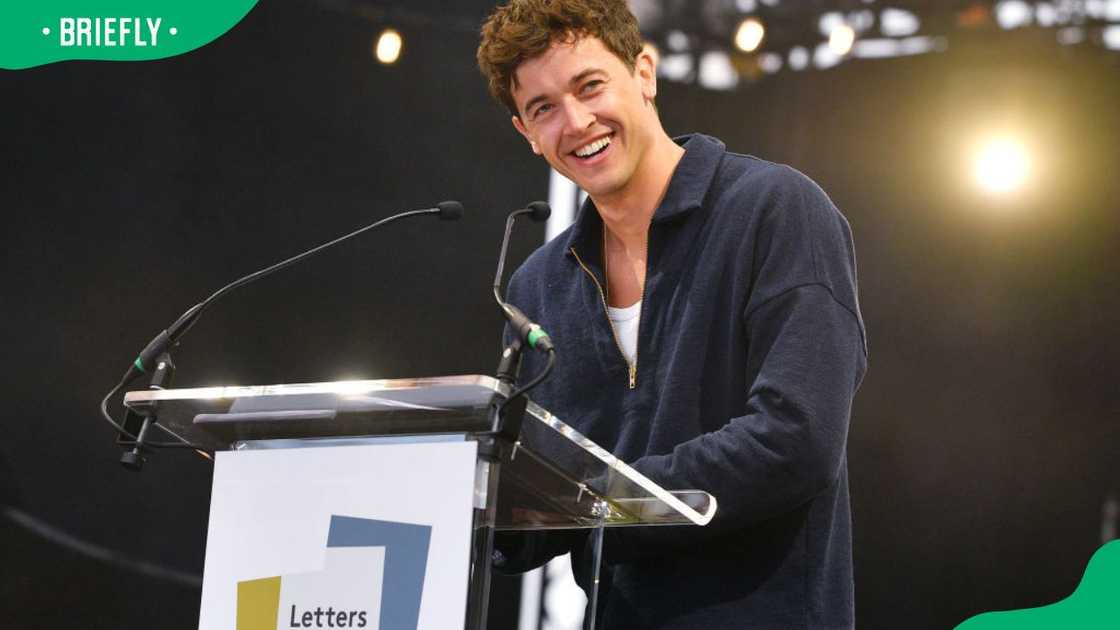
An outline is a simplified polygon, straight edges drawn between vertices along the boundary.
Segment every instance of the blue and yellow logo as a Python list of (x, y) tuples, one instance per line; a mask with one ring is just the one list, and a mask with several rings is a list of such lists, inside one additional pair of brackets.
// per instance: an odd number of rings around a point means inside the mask
[(261, 578), (238, 582), (236, 630), (275, 630), (279, 628), (371, 628), (376, 618), (379, 630), (416, 630), (429, 552), (432, 526), (331, 515), (324, 568), (319, 572)]

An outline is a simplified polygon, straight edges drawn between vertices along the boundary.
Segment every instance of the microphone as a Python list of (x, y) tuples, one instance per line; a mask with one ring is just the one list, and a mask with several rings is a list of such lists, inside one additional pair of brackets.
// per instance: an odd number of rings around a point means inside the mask
[(438, 203), (435, 209), (439, 211), (439, 219), (445, 221), (453, 221), (461, 218), (464, 210), (462, 204), (457, 201), (445, 201)]
[(428, 214), (438, 214), (441, 220), (457, 220), (463, 215), (463, 205), (456, 201), (444, 201), (431, 208), (407, 211), (396, 214), (359, 229), (236, 280), (219, 289), (204, 300), (188, 309), (170, 326), (158, 334), (138, 355), (129, 369), (128, 382), (151, 369), (157, 358), (170, 347), (196, 323), (200, 315), (219, 298), (233, 290), (272, 274), (332, 247), (375, 228), (405, 217)]
[(542, 352), (551, 352), (554, 347), (548, 334), (537, 324), (533, 322), (516, 307), (505, 302), (500, 293), (500, 287), (513, 225), (518, 217), (527, 214), (535, 223), (547, 220), (551, 213), (549, 205), (543, 201), (533, 201), (527, 207), (511, 212), (507, 219), (493, 287), (494, 298), (512, 327), (517, 333), (521, 341)]
[[(508, 215), (493, 287), (494, 298), (517, 336), (513, 342), (503, 351), (497, 370), (497, 379), (512, 389), (508, 396), (493, 408), (493, 431), (510, 443), (515, 443), (519, 438), (521, 425), (527, 400), (524, 396), (547, 378), (554, 368), (556, 361), (556, 350), (548, 334), (536, 323), (532, 321), (516, 307), (504, 301), (500, 292), (501, 281), (513, 224), (519, 216), (527, 214), (536, 222), (544, 221), (552, 214), (549, 205), (542, 201), (534, 201), (525, 208), (514, 211)], [(542, 370), (526, 383), (514, 389), (520, 368), (521, 353), (524, 343), (546, 355), (546, 363)]]
[(119, 383), (103, 400), (101, 406), (102, 415), (123, 435), (136, 440), (132, 434), (110, 417), (107, 411), (107, 401), (130, 382), (152, 370), (157, 364), (160, 357), (193, 327), (202, 313), (220, 298), (231, 291), (295, 264), (325, 250), (380, 226), (408, 217), (420, 215), (438, 215), (440, 220), (449, 221), (459, 219), (463, 213), (463, 205), (457, 201), (443, 201), (433, 207), (402, 212), (377, 221), (371, 224), (240, 278), (222, 287), (200, 302), (190, 307), (173, 323), (154, 337), (136, 357)]
[(535, 222), (543, 222), (550, 218), (551, 212), (550, 206), (545, 201), (535, 201), (528, 204), (527, 209), (530, 210), (530, 218)]

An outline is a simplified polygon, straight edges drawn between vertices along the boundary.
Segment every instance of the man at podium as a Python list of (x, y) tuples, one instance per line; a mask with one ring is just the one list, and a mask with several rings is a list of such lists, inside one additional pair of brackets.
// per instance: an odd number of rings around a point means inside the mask
[[(662, 128), (656, 107), (656, 55), (642, 44), (637, 23), (624, 0), (512, 0), (494, 11), (483, 26), (478, 61), (493, 96), (511, 112), (513, 125), (535, 153), (590, 194), (571, 227), (535, 252), (512, 277), (507, 299), (550, 333), (559, 357), (553, 375), (534, 391), (534, 400), (665, 488), (705, 490), (718, 498), (720, 509), (709, 526), (607, 530), (597, 612), (600, 626), (609, 629), (844, 628), (854, 625), (850, 511), (845, 450), (852, 399), (867, 366), (865, 334), (858, 306), (853, 241), (846, 220), (819, 187), (794, 169), (728, 151), (720, 140), (699, 134), (671, 138)], [(580, 557), (584, 536), (502, 537), (498, 564), (521, 571), (569, 550)], [(526, 356), (522, 374), (536, 374), (543, 365), (537, 356)]]

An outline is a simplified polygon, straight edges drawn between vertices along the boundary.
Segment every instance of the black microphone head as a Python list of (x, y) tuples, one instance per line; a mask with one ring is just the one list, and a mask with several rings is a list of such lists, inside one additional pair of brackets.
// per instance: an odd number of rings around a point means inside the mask
[(436, 207), (439, 209), (439, 220), (457, 220), (462, 217), (464, 210), (463, 206), (460, 202), (451, 200), (438, 203)]
[(528, 204), (527, 207), (531, 212), (529, 216), (534, 222), (541, 222), (545, 221), (550, 217), (551, 211), (550, 207), (546, 201), (535, 201)]

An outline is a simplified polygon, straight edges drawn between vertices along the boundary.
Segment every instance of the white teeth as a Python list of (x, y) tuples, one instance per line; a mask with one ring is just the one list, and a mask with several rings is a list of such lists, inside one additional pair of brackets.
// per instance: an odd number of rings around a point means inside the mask
[(575, 154), (580, 157), (585, 157), (598, 151), (610, 144), (610, 138), (609, 136), (588, 144), (576, 150)]

